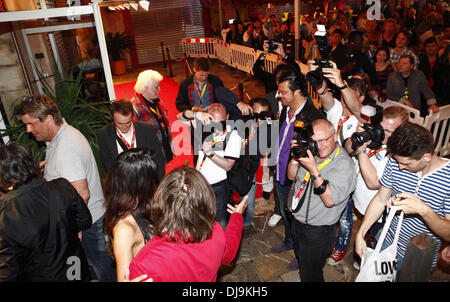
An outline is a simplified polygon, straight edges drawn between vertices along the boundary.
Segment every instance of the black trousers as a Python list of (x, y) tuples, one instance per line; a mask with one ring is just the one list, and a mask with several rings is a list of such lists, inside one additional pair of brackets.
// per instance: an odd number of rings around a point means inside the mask
[(318, 226), (307, 225), (300, 222), (296, 218), (292, 219), (291, 227), (292, 235), (294, 242), (294, 251), (299, 263), (299, 271), (301, 282), (324, 282), (323, 273), (323, 268), (333, 248), (336, 238), (336, 232), (337, 224), (332, 225)]

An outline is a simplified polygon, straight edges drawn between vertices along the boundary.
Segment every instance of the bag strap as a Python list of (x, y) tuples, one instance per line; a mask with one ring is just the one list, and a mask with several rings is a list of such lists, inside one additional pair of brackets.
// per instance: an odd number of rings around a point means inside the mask
[(117, 142), (118, 142), (122, 149), (124, 151), (128, 150), (128, 148), (125, 144), (119, 137), (116, 132), (115, 134), (115, 138)]
[[(391, 225), (393, 219), (396, 213), (399, 209), (395, 206), (394, 206), (390, 208), (390, 211), (387, 218), (376, 246), (375, 249), (375, 253), (380, 253), (380, 251), (388, 231)], [(402, 212), (397, 228), (395, 235), (394, 242), (397, 238), (398, 241), (398, 236), (401, 228), (401, 224), (403, 219), (403, 212)]]

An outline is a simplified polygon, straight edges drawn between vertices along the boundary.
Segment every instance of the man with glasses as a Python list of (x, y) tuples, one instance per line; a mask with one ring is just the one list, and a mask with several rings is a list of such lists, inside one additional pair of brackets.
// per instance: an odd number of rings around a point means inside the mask
[[(306, 157), (292, 158), (289, 163), (287, 177), (294, 182), (289, 202), (293, 217), (291, 224), (291, 230), (294, 243), (294, 252), (299, 261), (301, 282), (323, 282), (323, 268), (335, 242), (337, 223), (356, 185), (356, 175), (353, 161), (345, 150), (337, 143), (338, 135), (332, 123), (325, 119), (319, 119), (312, 122), (313, 134), (310, 139), (317, 144), (317, 154), (316, 158), (308, 148)], [(296, 140), (291, 140), (291, 147), (298, 146)]]
[(133, 121), (133, 105), (129, 100), (121, 99), (111, 103), (110, 108), (111, 117), (114, 122), (99, 130), (98, 135), (98, 141), (101, 160), (104, 168), (107, 172), (111, 163), (116, 156), (127, 149), (147, 147), (155, 152), (155, 156), (154, 160), (157, 166), (158, 177), (162, 179), (165, 173), (165, 167), (161, 147), (158, 143), (156, 135), (152, 126), (146, 123), (139, 121)]

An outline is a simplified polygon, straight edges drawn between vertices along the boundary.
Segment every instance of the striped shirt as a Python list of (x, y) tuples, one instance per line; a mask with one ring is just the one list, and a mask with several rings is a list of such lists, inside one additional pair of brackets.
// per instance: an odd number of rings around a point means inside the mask
[[(380, 181), (381, 185), (392, 190), (392, 196), (405, 192), (417, 195), (421, 201), (430, 206), (437, 215), (442, 218), (450, 214), (450, 161), (447, 161), (446, 165), (430, 173), (421, 177), (414, 173), (409, 172), (405, 170), (399, 170), (398, 163), (391, 157), (387, 164), (382, 178)], [(429, 229), (420, 216), (416, 215), (405, 215), (400, 233), (397, 251), (397, 257), (404, 258), (405, 252), (409, 239), (423, 233), (427, 234), (437, 240), (438, 244), (435, 253), (433, 263), (433, 268), (437, 265), (438, 253), (441, 244), (441, 240)], [(398, 216), (395, 216), (386, 238), (388, 244), (393, 243), (394, 234), (398, 221)]]

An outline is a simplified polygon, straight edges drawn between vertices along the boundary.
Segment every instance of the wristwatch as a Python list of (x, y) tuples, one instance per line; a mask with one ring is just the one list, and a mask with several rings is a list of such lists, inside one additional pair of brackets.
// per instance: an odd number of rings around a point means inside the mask
[(208, 158), (212, 158), (215, 154), (214, 150), (212, 153), (208, 155), (209, 154), (205, 154)]
[(339, 89), (342, 90), (349, 87), (347, 85), (344, 81), (344, 85), (340, 87), (339, 86), (335, 86)]

